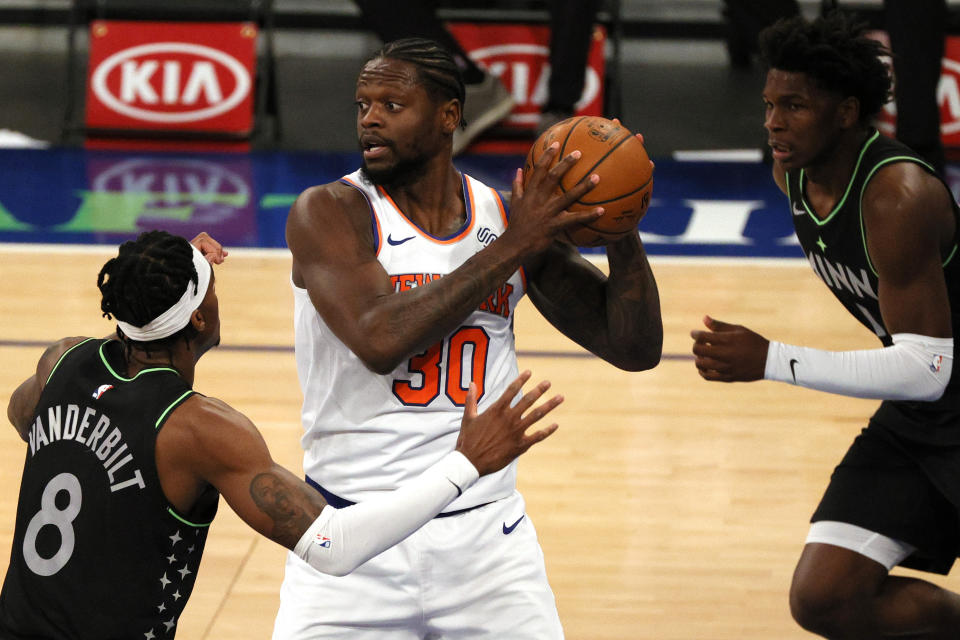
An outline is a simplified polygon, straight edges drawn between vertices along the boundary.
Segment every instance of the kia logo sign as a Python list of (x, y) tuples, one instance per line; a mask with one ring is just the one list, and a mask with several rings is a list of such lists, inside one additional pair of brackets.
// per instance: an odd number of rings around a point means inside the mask
[[(201, 228), (228, 245), (249, 245), (257, 236), (256, 207), (253, 196), (252, 163), (246, 154), (232, 154), (214, 159), (199, 159), (169, 154), (126, 157), (117, 163), (115, 154), (92, 152), (85, 159), (90, 188), (84, 205), (91, 213), (81, 219), (95, 231), (115, 233), (133, 233), (140, 229), (161, 228), (190, 238)], [(80, 225), (72, 224), (70, 230), (83, 230)]]
[(944, 135), (952, 135), (960, 131), (960, 86), (958, 86), (958, 78), (960, 78), (960, 63), (953, 59), (946, 58), (942, 59), (942, 74), (939, 81), (937, 95), (939, 104), (941, 108), (941, 130)]
[(187, 159), (156, 159), (134, 158), (106, 167), (91, 180), (91, 190), (97, 192), (120, 192), (130, 194), (150, 194), (157, 199), (148, 202), (161, 206), (179, 207), (186, 203), (231, 203), (237, 206), (244, 206), (250, 201), (251, 189), (248, 183), (228, 167), (211, 161)]
[[(491, 74), (501, 79), (510, 90), (516, 103), (526, 108), (524, 113), (514, 112), (507, 120), (517, 123), (536, 123), (539, 118), (539, 109), (547, 102), (550, 67), (547, 61), (549, 57), (549, 48), (538, 44), (517, 43), (513, 44), (501, 44), (470, 50), (470, 57), (479, 62), (489, 70)], [(574, 109), (578, 110), (594, 101), (599, 94), (601, 82), (595, 69), (587, 65), (583, 92)]]
[(252, 84), (250, 74), (245, 66), (234, 57), (217, 49), (201, 45), (181, 42), (158, 42), (131, 47), (120, 51), (102, 61), (91, 76), (91, 89), (98, 99), (109, 109), (129, 117), (156, 123), (184, 123), (208, 119), (229, 112), (248, 97)]
[[(942, 61), (941, 74), (937, 88), (937, 100), (940, 112), (942, 140), (947, 144), (957, 144), (957, 135), (960, 131), (960, 75), (960, 63), (953, 59), (945, 57)], [(897, 111), (895, 102), (891, 100), (885, 104), (878, 118), (877, 127), (881, 132), (891, 136), (895, 136)]]
[[(470, 57), (484, 67), (507, 87), (516, 103), (511, 113), (500, 126), (515, 130), (532, 130), (539, 120), (541, 107), (548, 101), (550, 70), (549, 57), (550, 28), (546, 25), (526, 24), (485, 24), (452, 22), (446, 25)], [(603, 110), (605, 28), (595, 24), (587, 56), (583, 91), (574, 108), (578, 115), (601, 115)]]

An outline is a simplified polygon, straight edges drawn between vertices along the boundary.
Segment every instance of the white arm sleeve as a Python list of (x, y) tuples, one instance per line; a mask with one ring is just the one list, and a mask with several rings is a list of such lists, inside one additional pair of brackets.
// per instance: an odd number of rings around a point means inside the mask
[(328, 505), (302, 536), (292, 551), (320, 572), (337, 576), (344, 576), (375, 556), (404, 539), (438, 514), (444, 508), (477, 480), (478, 472), (466, 457), (458, 451), (452, 451), (414, 480), (393, 491), (342, 509), (336, 509)]
[(914, 334), (900, 333), (892, 335), (893, 346), (869, 350), (834, 352), (796, 346), (770, 341), (764, 375), (764, 379), (781, 381), (813, 389), (854, 397), (896, 400), (935, 401), (941, 397), (951, 376), (953, 356), (953, 339), (928, 337)]

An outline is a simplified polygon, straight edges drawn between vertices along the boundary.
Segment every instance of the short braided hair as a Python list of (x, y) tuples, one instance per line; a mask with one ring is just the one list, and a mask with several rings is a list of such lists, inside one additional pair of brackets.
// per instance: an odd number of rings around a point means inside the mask
[[(102, 295), (101, 308), (104, 317), (119, 320), (138, 327), (142, 327), (166, 311), (179, 300), (190, 285), (198, 287), (198, 276), (193, 261), (193, 250), (186, 238), (155, 230), (142, 233), (136, 240), (122, 243), (117, 256), (107, 261), (98, 275), (97, 285)], [(149, 342), (151, 346), (168, 347), (176, 338), (191, 339), (196, 335), (196, 329), (190, 324), (169, 337)], [(147, 344), (130, 340), (118, 329), (118, 333), (124, 341), (143, 346)]]
[[(462, 108), (465, 103), (465, 88), (461, 72), (452, 54), (433, 40), (421, 38), (405, 38), (385, 43), (367, 62), (380, 58), (399, 60), (413, 64), (417, 69), (419, 79), (432, 98), (444, 100), (458, 99)], [(462, 120), (461, 126), (467, 123)]]
[(805, 73), (816, 81), (822, 89), (857, 98), (860, 103), (860, 123), (867, 124), (891, 98), (891, 75), (888, 67), (881, 58), (891, 54), (882, 44), (866, 36), (867, 25), (856, 20), (854, 16), (836, 10), (809, 22), (800, 16), (781, 20), (761, 32), (759, 39), (761, 57), (768, 67), (784, 71)]

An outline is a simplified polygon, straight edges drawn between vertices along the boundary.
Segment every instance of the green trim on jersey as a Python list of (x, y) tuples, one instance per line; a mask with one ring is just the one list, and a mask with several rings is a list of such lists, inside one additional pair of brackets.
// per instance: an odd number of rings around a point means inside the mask
[(955, 243), (949, 255), (945, 259), (942, 264), (943, 268), (944, 267), (948, 266), (957, 253), (958, 246), (959, 245)]
[(103, 351), (104, 347), (112, 340), (107, 340), (100, 345), (99, 352), (102, 362), (109, 372), (112, 375), (120, 381), (127, 382), (134, 380), (143, 374), (158, 371), (169, 371), (174, 373), (180, 375), (178, 371), (170, 367), (156, 367), (144, 369), (140, 371), (132, 378), (126, 378), (118, 374), (112, 367), (108, 361)]
[(804, 197), (802, 192), (805, 179), (805, 170), (801, 168), (798, 183), (801, 190), (798, 199), (803, 205), (811, 219), (819, 226), (826, 225), (844, 205), (846, 200), (849, 195), (863, 157), (868, 149), (872, 144), (880, 135), (879, 131), (875, 130), (873, 135), (865, 142), (858, 157), (846, 189), (842, 198), (834, 207), (826, 218), (821, 220), (810, 210)]
[(96, 339), (91, 337), (85, 339), (66, 350), (58, 359), (56, 363), (49, 373), (47, 378), (44, 384), (48, 384), (54, 373), (57, 369), (62, 361), (68, 354), (78, 347), (90, 341)]
[(209, 527), (212, 521), (204, 523), (197, 523), (191, 522), (187, 520), (183, 517), (178, 514), (173, 507), (168, 507), (167, 512), (176, 519), (181, 522), (189, 526), (197, 528), (202, 528)]
[[(875, 173), (881, 168), (893, 162), (911, 162), (919, 165), (936, 175), (936, 171), (932, 166), (920, 159), (913, 156), (894, 156), (887, 158), (876, 164), (870, 172), (865, 176), (861, 190), (860, 199), (858, 205), (858, 210), (864, 254), (868, 266), (875, 276), (880, 277), (873, 263), (868, 251), (862, 204), (862, 199), (867, 186)], [(955, 243), (949, 255), (941, 262), (941, 267), (946, 267), (956, 253), (957, 248), (957, 244)]]
[(155, 423), (155, 429), (158, 430), (164, 422), (169, 413), (188, 397), (195, 393), (192, 389), (185, 392), (168, 406), (159, 416)]
[[(183, 401), (193, 395), (195, 391), (191, 389), (185, 392), (170, 404), (160, 415), (155, 423), (155, 429), (159, 430), (172, 410), (179, 406)], [(168, 506), (167, 510), (169, 514), (179, 521), (189, 526), (197, 528), (209, 527), (213, 520), (205, 523), (194, 523), (179, 515), (173, 506)]]

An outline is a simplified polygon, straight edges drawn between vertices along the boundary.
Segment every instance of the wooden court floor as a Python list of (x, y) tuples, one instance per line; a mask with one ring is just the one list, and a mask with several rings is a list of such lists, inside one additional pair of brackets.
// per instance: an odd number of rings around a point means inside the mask
[[(831, 396), (770, 382), (730, 385), (704, 382), (691, 362), (689, 332), (705, 314), (746, 325), (769, 337), (828, 349), (875, 347), (873, 339), (840, 309), (804, 263), (654, 260), (665, 322), (665, 360), (650, 373), (622, 373), (583, 353), (544, 322), (528, 301), (520, 306), (516, 327), (521, 366), (550, 381), (567, 400), (555, 413), (561, 431), (521, 459), (519, 483), (540, 538), (567, 637), (573, 640), (785, 640), (811, 637), (792, 622), (787, 603), (789, 580), (807, 530), (807, 522), (833, 467), (874, 408), (875, 402)], [(198, 367), (197, 390), (224, 399), (251, 417), (262, 431), (276, 459), (300, 474), (299, 392), (292, 353), (292, 303), (286, 254), (237, 250), (217, 272), (224, 348), (207, 354)], [(31, 248), (0, 246), (0, 400), (5, 408), (11, 391), (31, 372), (45, 344), (67, 335), (107, 335), (113, 327), (100, 316), (95, 274), (113, 250)], [(248, 529), (224, 504), (212, 530), (194, 594), (179, 624), (178, 640), (270, 638), (285, 550)], [(25, 446), (10, 425), (0, 431), (0, 569), (6, 570)], [(931, 580), (960, 590), (960, 579), (955, 576)]]

